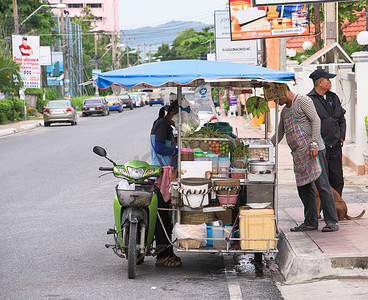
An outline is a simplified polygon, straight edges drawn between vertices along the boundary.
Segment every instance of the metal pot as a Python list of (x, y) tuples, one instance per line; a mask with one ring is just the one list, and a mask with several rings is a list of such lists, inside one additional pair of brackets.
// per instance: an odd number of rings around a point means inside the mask
[(264, 173), (269, 173), (273, 171), (274, 169), (274, 163), (272, 162), (267, 161), (259, 159), (254, 159), (249, 161), (249, 171), (252, 173), (259, 173), (257, 172)]

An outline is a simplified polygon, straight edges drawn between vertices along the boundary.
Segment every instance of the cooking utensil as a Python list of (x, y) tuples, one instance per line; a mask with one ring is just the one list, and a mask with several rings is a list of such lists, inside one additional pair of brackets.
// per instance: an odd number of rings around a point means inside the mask
[(260, 159), (254, 159), (249, 161), (249, 168), (251, 173), (255, 173), (260, 172), (265, 173), (269, 173), (274, 170), (274, 164), (275, 163)]

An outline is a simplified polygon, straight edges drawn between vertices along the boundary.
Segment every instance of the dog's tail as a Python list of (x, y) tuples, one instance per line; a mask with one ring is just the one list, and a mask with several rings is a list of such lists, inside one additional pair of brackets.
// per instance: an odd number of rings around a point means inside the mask
[(362, 218), (365, 213), (365, 210), (363, 210), (359, 215), (355, 217), (351, 217), (347, 215), (346, 214), (346, 219), (351, 220), (357, 220)]

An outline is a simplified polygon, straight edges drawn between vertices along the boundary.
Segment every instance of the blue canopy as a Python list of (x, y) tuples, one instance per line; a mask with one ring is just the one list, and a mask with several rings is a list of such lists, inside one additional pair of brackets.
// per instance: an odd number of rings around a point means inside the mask
[(174, 60), (140, 65), (129, 68), (112, 71), (99, 74), (96, 80), (97, 86), (102, 89), (106, 89), (112, 85), (118, 85), (125, 88), (172, 87), (181, 86), (195, 86), (205, 82), (210, 82), (212, 86), (220, 86), (224, 85), (237, 86), (249, 86), (250, 82), (264, 81), (269, 82), (286, 82), (295, 81), (295, 77), (293, 73), (270, 69), (258, 66), (226, 62), (199, 60)]

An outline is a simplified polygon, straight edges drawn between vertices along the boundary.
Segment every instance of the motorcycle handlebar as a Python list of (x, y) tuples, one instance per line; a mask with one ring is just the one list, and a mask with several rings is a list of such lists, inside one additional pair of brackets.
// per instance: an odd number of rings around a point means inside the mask
[(99, 170), (102, 171), (112, 171), (115, 169), (112, 167), (99, 167)]

